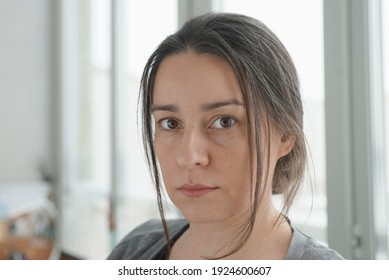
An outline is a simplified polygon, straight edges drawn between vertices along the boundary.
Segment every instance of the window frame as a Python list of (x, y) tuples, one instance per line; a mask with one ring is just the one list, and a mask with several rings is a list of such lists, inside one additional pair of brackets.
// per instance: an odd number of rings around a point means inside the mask
[(328, 236), (329, 245), (337, 250), (347, 259), (388, 259), (387, 230), (388, 213), (386, 208), (387, 202), (386, 192), (385, 161), (379, 156), (385, 148), (384, 138), (381, 132), (384, 131), (384, 117), (382, 108), (383, 98), (381, 54), (382, 56), (380, 27), (381, 21), (380, 12), (381, 0), (363, 0), (343, 1), (332, 0), (324, 2), (325, 84), (327, 166)]

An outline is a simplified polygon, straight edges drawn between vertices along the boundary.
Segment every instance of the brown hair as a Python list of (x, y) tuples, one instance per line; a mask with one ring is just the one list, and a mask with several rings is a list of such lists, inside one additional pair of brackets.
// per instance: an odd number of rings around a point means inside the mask
[[(170, 251), (171, 244), (165, 218), (161, 193), (161, 179), (158, 169), (156, 156), (153, 145), (153, 128), (151, 108), (152, 104), (154, 81), (161, 62), (168, 56), (188, 51), (213, 54), (225, 60), (233, 69), (240, 86), (242, 93), (247, 115), (248, 141), (250, 152), (251, 174), (255, 174), (256, 180), (252, 187), (252, 194), (253, 200), (250, 217), (245, 221), (240, 229), (236, 246), (227, 255), (234, 253), (245, 243), (251, 234), (258, 206), (263, 196), (261, 182), (266, 182), (269, 174), (264, 171), (269, 159), (269, 151), (264, 151), (259, 137), (262, 133), (268, 140), (270, 136), (269, 125), (274, 125), (286, 137), (291, 137), (294, 141), (294, 146), (289, 154), (279, 159), (275, 168), (272, 189), (274, 193), (283, 194), (284, 198), (282, 213), (286, 215), (295, 197), (303, 177), (307, 159), (307, 155), (303, 130), (303, 110), (297, 73), (290, 55), (274, 33), (258, 20), (243, 15), (226, 13), (211, 13), (193, 18), (186, 22), (180, 30), (166, 38), (157, 48), (148, 60), (143, 73), (139, 100), (141, 113), (145, 154), (157, 193), (159, 210)], [(261, 131), (260, 120), (264, 125), (265, 131)], [(255, 171), (252, 166), (257, 166)]]

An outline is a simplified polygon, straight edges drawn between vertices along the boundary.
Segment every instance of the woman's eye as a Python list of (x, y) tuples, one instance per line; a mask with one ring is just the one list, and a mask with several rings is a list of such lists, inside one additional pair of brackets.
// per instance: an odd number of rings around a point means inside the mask
[(160, 121), (162, 128), (166, 130), (171, 130), (175, 129), (179, 127), (179, 122), (173, 119), (164, 119)]
[(220, 129), (227, 128), (228, 128), (232, 126), (236, 123), (236, 120), (233, 118), (228, 116), (224, 116), (217, 119), (213, 122), (212, 127), (217, 128), (222, 128)]

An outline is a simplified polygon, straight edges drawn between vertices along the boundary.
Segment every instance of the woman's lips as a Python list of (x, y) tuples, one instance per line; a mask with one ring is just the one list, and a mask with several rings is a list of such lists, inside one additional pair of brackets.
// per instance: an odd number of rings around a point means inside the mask
[(199, 197), (204, 195), (216, 189), (217, 189), (217, 187), (213, 187), (197, 184), (195, 185), (184, 185), (178, 188), (178, 190), (186, 196), (191, 197)]

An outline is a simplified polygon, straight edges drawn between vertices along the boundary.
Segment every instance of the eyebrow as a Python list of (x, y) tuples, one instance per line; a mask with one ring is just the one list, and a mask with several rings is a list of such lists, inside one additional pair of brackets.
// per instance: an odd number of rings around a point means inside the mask
[[(244, 106), (244, 103), (234, 99), (229, 100), (221, 101), (205, 104), (204, 103), (201, 107), (201, 111), (207, 112), (218, 109), (218, 108), (222, 107), (235, 105), (236, 106)], [(160, 105), (156, 104), (158, 105), (152, 105), (151, 112), (159, 111), (178, 112), (179, 110), (177, 106), (172, 104)]]
[(158, 111), (163, 111), (174, 112), (178, 112), (178, 107), (174, 105), (170, 104), (166, 104), (168, 105), (152, 105), (151, 111), (153, 112)]
[(202, 111), (207, 112), (217, 109), (221, 107), (234, 105), (238, 106), (242, 106), (245, 105), (241, 102), (237, 100), (233, 99), (229, 100), (228, 100), (211, 103), (202, 105), (201, 108)]

